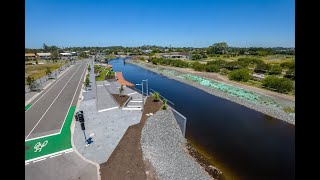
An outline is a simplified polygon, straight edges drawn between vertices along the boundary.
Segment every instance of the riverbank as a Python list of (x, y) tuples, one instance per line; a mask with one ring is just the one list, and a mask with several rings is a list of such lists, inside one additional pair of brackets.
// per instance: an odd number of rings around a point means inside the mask
[(166, 110), (160, 110), (152, 116), (148, 118), (142, 130), (141, 137), (141, 146), (144, 160), (150, 162), (155, 169), (157, 176), (161, 179), (192, 179), (196, 180), (201, 179), (212, 179), (208, 173), (206, 172), (205, 167), (203, 167), (194, 158), (190, 156), (187, 149), (186, 140), (182, 135), (181, 131), (170, 108)]
[(161, 67), (139, 61), (129, 60), (125, 62), (134, 64), (146, 69), (154, 72), (193, 86), (213, 95), (235, 102), (239, 104), (255, 110), (268, 115), (275, 118), (285, 121), (294, 125), (295, 123), (295, 113), (287, 113), (284, 109), (291, 108), (295, 108), (295, 104), (294, 99), (291, 99), (285, 96), (281, 97), (269, 94), (265, 94), (261, 92), (254, 91), (254, 89), (250, 89), (238, 86), (224, 82), (207, 78), (189, 73), (182, 72), (168, 67)]

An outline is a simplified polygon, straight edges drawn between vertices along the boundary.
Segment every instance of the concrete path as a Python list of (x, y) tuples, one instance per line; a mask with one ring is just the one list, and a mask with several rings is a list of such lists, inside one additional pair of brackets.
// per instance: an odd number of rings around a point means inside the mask
[[(142, 111), (127, 111), (119, 109), (111, 96), (109, 92), (115, 93), (119, 93), (118, 88), (120, 86), (118, 82), (101, 81), (96, 82), (97, 88), (97, 99), (90, 99), (86, 97), (90, 92), (83, 93), (84, 98), (80, 105), (80, 108), (84, 113), (85, 118), (86, 136), (94, 135), (93, 138), (93, 143), (88, 146), (86, 146), (84, 135), (81, 129), (80, 123), (76, 122), (75, 127), (73, 138), (74, 145), (78, 152), (86, 158), (99, 164), (106, 162), (120, 141), (122, 137), (125, 133), (129, 126), (139, 123), (142, 115)], [(140, 94), (140, 100), (141, 98), (141, 94), (137, 93), (129, 88), (125, 87), (125, 92), (131, 93), (138, 98)], [(93, 93), (95, 91), (89, 90)], [(98, 111), (104, 109), (104, 111)]]

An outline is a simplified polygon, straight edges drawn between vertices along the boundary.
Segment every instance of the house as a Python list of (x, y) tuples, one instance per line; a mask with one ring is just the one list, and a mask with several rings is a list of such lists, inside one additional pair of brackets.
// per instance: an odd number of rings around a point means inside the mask
[(76, 52), (71, 52), (72, 56), (77, 56), (79, 54)]
[(34, 53), (25, 53), (25, 60), (33, 60), (37, 59), (37, 55)]
[(37, 56), (41, 59), (49, 59), (51, 57), (51, 53), (50, 52), (48, 53), (37, 53)]
[(152, 52), (152, 50), (142, 50), (143, 53), (148, 54)]
[(191, 57), (188, 53), (180, 52), (172, 52), (174, 53), (162, 54), (161, 56), (162, 58), (171, 59), (190, 59)]

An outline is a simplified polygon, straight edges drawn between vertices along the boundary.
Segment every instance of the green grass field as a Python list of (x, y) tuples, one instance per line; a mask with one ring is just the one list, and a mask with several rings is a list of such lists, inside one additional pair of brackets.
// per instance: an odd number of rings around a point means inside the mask
[(57, 69), (65, 64), (65, 61), (58, 62), (54, 63), (49, 63), (45, 61), (46, 64), (30, 65), (25, 65), (25, 83), (28, 76), (30, 76), (34, 78), (35, 79), (37, 79), (41, 77), (46, 75), (46, 70), (48, 66), (52, 72), (53, 71)]

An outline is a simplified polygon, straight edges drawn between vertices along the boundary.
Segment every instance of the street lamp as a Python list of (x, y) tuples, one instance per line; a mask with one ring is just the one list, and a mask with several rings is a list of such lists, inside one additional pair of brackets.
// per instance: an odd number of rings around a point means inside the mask
[(146, 81), (146, 93), (148, 98), (148, 79), (144, 80), (141, 81)]

